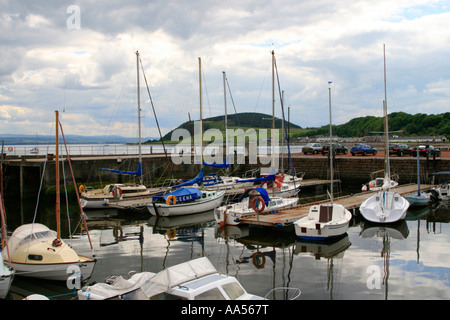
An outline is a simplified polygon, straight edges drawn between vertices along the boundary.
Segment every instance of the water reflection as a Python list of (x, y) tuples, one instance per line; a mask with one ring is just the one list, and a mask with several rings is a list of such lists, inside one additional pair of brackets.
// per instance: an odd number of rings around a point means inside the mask
[(295, 254), (299, 255), (304, 254), (314, 257), (315, 260), (326, 259), (327, 263), (326, 268), (326, 287), (325, 289), (329, 296), (330, 301), (334, 299), (334, 290), (337, 278), (334, 276), (336, 275), (335, 264), (336, 259), (342, 260), (344, 257), (344, 253), (351, 245), (348, 234), (344, 234), (342, 237), (333, 239), (326, 242), (311, 242), (300, 240), (296, 241), (296, 247)]
[[(219, 228), (215, 222), (213, 212), (183, 217), (153, 217), (148, 214), (125, 212), (114, 210), (86, 211), (88, 229), (94, 246), (94, 254), (98, 261), (90, 282), (102, 282), (110, 275), (127, 275), (131, 270), (157, 272), (166, 267), (202, 256), (207, 256), (218, 270), (237, 277), (248, 291), (263, 296), (272, 289), (280, 286), (302, 289), (302, 299), (450, 299), (449, 269), (450, 255), (450, 213), (448, 202), (437, 205), (409, 211), (405, 221), (395, 225), (376, 225), (365, 222), (357, 212), (346, 235), (332, 242), (320, 243), (303, 242), (296, 239), (294, 230), (284, 229), (256, 228), (242, 225)], [(73, 299), (75, 294), (63, 284), (16, 277), (12, 287), (16, 298), (31, 293), (40, 293), (56, 299)], [(85, 230), (80, 229), (76, 208), (69, 207), (72, 232), (71, 245), (82, 254), (91, 253)], [(23, 221), (27, 223), (32, 217), (32, 210), (23, 210), (21, 218), (10, 215), (8, 220), (11, 231)], [(371, 273), (367, 272), (372, 265), (380, 268), (380, 289), (369, 289)], [(38, 217), (52, 226), (54, 211), (51, 206), (44, 206)], [(279, 294), (270, 298), (283, 299)], [(66, 221), (64, 229), (69, 229)]]

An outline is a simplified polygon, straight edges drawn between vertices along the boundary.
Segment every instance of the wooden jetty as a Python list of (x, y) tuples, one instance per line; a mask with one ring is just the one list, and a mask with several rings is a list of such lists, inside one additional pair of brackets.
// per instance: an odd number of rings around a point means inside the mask
[[(304, 204), (286, 209), (282, 209), (274, 213), (256, 214), (243, 217), (238, 220), (242, 224), (255, 225), (271, 227), (280, 227), (292, 225), (294, 221), (298, 220), (308, 214), (310, 206), (316, 204), (322, 204), (329, 203), (331, 200), (325, 200), (312, 203)], [(361, 204), (363, 202), (375, 193), (373, 190), (372, 192), (368, 192), (334, 198), (334, 203), (339, 203), (349, 210), (358, 208)], [(404, 185), (393, 188), (394, 191), (402, 195), (417, 192), (418, 188), (418, 184), (407, 184), (409, 185)], [(421, 190), (431, 189), (431, 185), (425, 185), (421, 184)]]

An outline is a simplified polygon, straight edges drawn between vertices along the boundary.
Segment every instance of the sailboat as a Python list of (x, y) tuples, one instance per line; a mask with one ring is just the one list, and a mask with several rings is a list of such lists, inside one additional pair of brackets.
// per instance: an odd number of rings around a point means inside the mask
[[(347, 232), (352, 215), (342, 204), (333, 203), (333, 180), (334, 176), (333, 167), (333, 157), (330, 157), (330, 204), (311, 205), (308, 215), (294, 222), (295, 231), (297, 236), (301, 239), (314, 240), (325, 240), (341, 236)], [(331, 94), (331, 89), (329, 86), (329, 102), (330, 124), (330, 155), (333, 151), (332, 137)]]
[(251, 188), (246, 190), (237, 203), (229, 204), (216, 208), (214, 212), (216, 221), (219, 223), (220, 227), (227, 225), (239, 225), (239, 218), (249, 215), (253, 215), (256, 213), (266, 213), (281, 209), (296, 206), (299, 200), (298, 197), (287, 198), (281, 197), (270, 197), (266, 189), (260, 188)]
[[(9, 292), (14, 276), (14, 271), (12, 268), (10, 262), (7, 266), (3, 260), (3, 255), (0, 254), (0, 299), (5, 299)], [(3, 175), (2, 177), (3, 169), (3, 143), (2, 146), (2, 156), (2, 161), (0, 165), (0, 215), (1, 219), (0, 223), (1, 229), (1, 242), (0, 246), (1, 250), (7, 245), (8, 241), (6, 230), (6, 217), (4, 208), (3, 195)], [(6, 248), (6, 255), (9, 256), (8, 248)]]
[[(201, 59), (199, 56), (199, 80), (200, 102), (200, 123), (201, 127), (200, 144), (201, 162), (200, 160), (201, 169), (196, 178), (171, 187), (170, 189), (174, 191), (158, 196), (154, 197), (153, 201), (146, 206), (152, 215), (163, 216), (175, 216), (193, 214), (212, 210), (219, 206), (222, 202), (225, 194), (225, 190), (205, 190), (203, 184), (203, 135), (202, 110)], [(191, 186), (195, 184), (200, 185), (200, 188), (195, 188)]]
[(405, 197), (410, 204), (410, 206), (426, 206), (430, 200), (430, 194), (428, 193), (421, 192), (420, 185), (420, 157), (417, 157), (417, 179), (418, 189), (417, 193), (416, 193), (405, 195)]
[(377, 223), (392, 223), (404, 219), (407, 213), (407, 210), (410, 204), (406, 199), (399, 194), (390, 190), (391, 186), (388, 182), (390, 175), (389, 152), (389, 133), (388, 124), (387, 105), (386, 82), (386, 70), (385, 47), (383, 45), (384, 63), (384, 80), (385, 98), (383, 102), (383, 108), (385, 120), (385, 146), (386, 150), (385, 155), (385, 182), (380, 191), (363, 202), (360, 207), (360, 211), (362, 215), (366, 220)]
[(123, 171), (107, 168), (101, 168), (98, 170), (113, 172), (118, 174), (133, 175), (139, 178), (139, 183), (131, 184), (124, 184), (118, 183), (106, 185), (103, 189), (99, 189), (88, 188), (82, 184), (79, 189), (82, 207), (93, 209), (104, 208), (105, 205), (109, 203), (117, 203), (122, 200), (128, 200), (145, 197), (149, 197), (148, 203), (150, 202), (152, 196), (163, 192), (165, 190), (161, 188), (155, 188), (149, 189), (143, 184), (142, 167), (141, 137), (140, 92), (139, 51), (134, 54), (136, 54), (137, 64), (137, 94), (138, 108), (139, 148), (139, 158), (138, 169), (135, 171)]
[(226, 79), (226, 75), (225, 71), (223, 71), (224, 101), (225, 117), (224, 115), (225, 138), (225, 162), (222, 164), (211, 164), (203, 161), (203, 165), (219, 169), (226, 169), (226, 176), (221, 176), (216, 173), (209, 174), (204, 176), (203, 183), (203, 187), (207, 190), (227, 190), (237, 188), (243, 188), (252, 186), (251, 182), (246, 184), (238, 183), (239, 177), (229, 176), (229, 160), (228, 127), (227, 108)]
[[(286, 174), (283, 172), (277, 173), (274, 181), (268, 180), (264, 180), (260, 187), (265, 188), (270, 195), (271, 193), (273, 197), (295, 197), (300, 191), (300, 183), (303, 179), (303, 177), (297, 177), (294, 173), (292, 162), (291, 163), (291, 174)], [(275, 53), (272, 49), (271, 53), (272, 57), (272, 129), (275, 130), (275, 82), (276, 68)], [(260, 168), (261, 176), (266, 177), (272, 173), (273, 167), (269, 168)], [(272, 140), (271, 152), (272, 160), (272, 165), (274, 165), (275, 159), (275, 146)], [(283, 103), (284, 98), (281, 99), (282, 117), (282, 122), (284, 125), (284, 118)], [(283, 124), (283, 135), (287, 138), (286, 129)], [(288, 143), (287, 145), (290, 159), (290, 148)], [(244, 179), (239, 182), (245, 181)], [(282, 160), (282, 166), (283, 164), (283, 158)]]
[[(26, 224), (19, 227), (15, 230), (10, 238), (7, 246), (7, 250), (3, 250), (2, 255), (6, 263), (10, 263), (18, 276), (23, 276), (51, 280), (67, 281), (69, 276), (73, 273), (74, 266), (79, 268), (79, 274), (83, 280), (90, 277), (93, 271), (96, 262), (95, 258), (88, 257), (77, 254), (72, 248), (61, 239), (60, 224), (59, 183), (59, 154), (58, 137), (59, 115), (56, 110), (56, 158), (55, 163), (56, 187), (56, 219), (57, 231), (50, 230), (47, 226), (37, 223)], [(9, 251), (11, 259), (5, 253)]]

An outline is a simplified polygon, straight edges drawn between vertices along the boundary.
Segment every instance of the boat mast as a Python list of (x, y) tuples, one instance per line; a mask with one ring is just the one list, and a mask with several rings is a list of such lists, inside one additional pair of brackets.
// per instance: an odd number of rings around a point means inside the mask
[[(226, 74), (224, 70), (223, 73), (223, 77), (224, 95), (224, 103), (225, 115), (224, 119), (225, 135), (226, 140), (225, 143), (225, 164), (228, 160), (228, 146), (229, 148), (228, 142), (228, 138), (227, 119), (227, 108), (226, 89)], [(226, 168), (227, 176), (229, 173), (229, 167)]]
[[(272, 101), (272, 132), (274, 132), (275, 126), (275, 75), (275, 54), (273, 49), (272, 51)], [(275, 160), (275, 151), (274, 138), (271, 133), (272, 157), (272, 166), (274, 166)], [(275, 197), (275, 181), (272, 182), (273, 197)]]
[[(136, 51), (136, 55), (137, 75), (137, 88), (138, 116), (138, 120), (139, 140), (139, 164), (141, 167), (141, 171), (142, 169), (142, 162), (141, 141), (141, 118), (140, 111), (141, 113), (140, 100), (140, 88), (139, 67), (139, 53), (140, 52)], [(143, 177), (142, 173), (139, 177), (139, 182), (142, 186), (143, 182)]]
[(330, 163), (330, 194), (331, 206), (333, 203), (333, 191), (334, 193), (333, 186), (333, 180), (334, 176), (333, 165), (333, 156), (332, 135), (332, 122), (331, 101), (331, 81), (329, 81), (329, 109), (329, 121), (330, 141), (329, 153)]
[(59, 130), (58, 132), (59, 124), (59, 113), (56, 109), (55, 113), (56, 117), (56, 137), (55, 142), (56, 150), (55, 155), (56, 153), (55, 166), (56, 188), (56, 202), (55, 209), (56, 217), (57, 237), (58, 241), (61, 237), (60, 224), (60, 199), (59, 178), (59, 140), (58, 142), (59, 136)]
[[(200, 113), (200, 142), (201, 162), (201, 169), (203, 169), (203, 133), (202, 106), (202, 95), (201, 68), (201, 57), (198, 58), (199, 64), (199, 93)], [(202, 180), (201, 186), (203, 190), (203, 178)]]
[(385, 173), (385, 177), (390, 179), (390, 173), (389, 152), (389, 132), (388, 125), (387, 104), (387, 95), (386, 74), (386, 65), (385, 48), (385, 44), (383, 44), (384, 69), (384, 93), (385, 95), (383, 103), (383, 111), (385, 119), (385, 168), (386, 172)]

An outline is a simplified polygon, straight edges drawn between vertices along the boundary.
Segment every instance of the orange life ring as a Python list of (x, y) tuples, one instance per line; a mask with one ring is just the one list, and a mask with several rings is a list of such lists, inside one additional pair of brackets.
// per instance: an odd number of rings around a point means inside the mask
[(8, 151), (11, 152), (13, 151), (13, 147), (8, 147)]
[[(262, 213), (265, 208), (265, 203), (262, 197), (258, 196), (260, 197), (255, 197), (252, 202), (252, 207), (255, 212)], [(258, 201), (262, 203), (262, 205), (260, 209), (259, 210), (256, 206), (256, 200), (260, 200)]]
[(80, 194), (86, 191), (86, 186), (84, 185), (80, 185), (79, 188), (79, 192)]
[(261, 269), (264, 268), (266, 260), (265, 261), (265, 256), (263, 253), (259, 252), (255, 252), (252, 256), (252, 259), (253, 263), (257, 269)]
[(168, 196), (166, 200), (166, 204), (169, 205), (176, 204), (176, 197), (173, 195), (169, 195), (171, 196)]
[(115, 239), (120, 240), (123, 238), (123, 231), (121, 227), (114, 227), (113, 230), (113, 235)]
[[(119, 187), (117, 188), (119, 196), (122, 196), (122, 189)], [(111, 191), (113, 196), (115, 196), (115, 194), (114, 189)]]
[(169, 239), (174, 239), (176, 237), (177, 233), (176, 229), (170, 229), (166, 231), (166, 233)]

